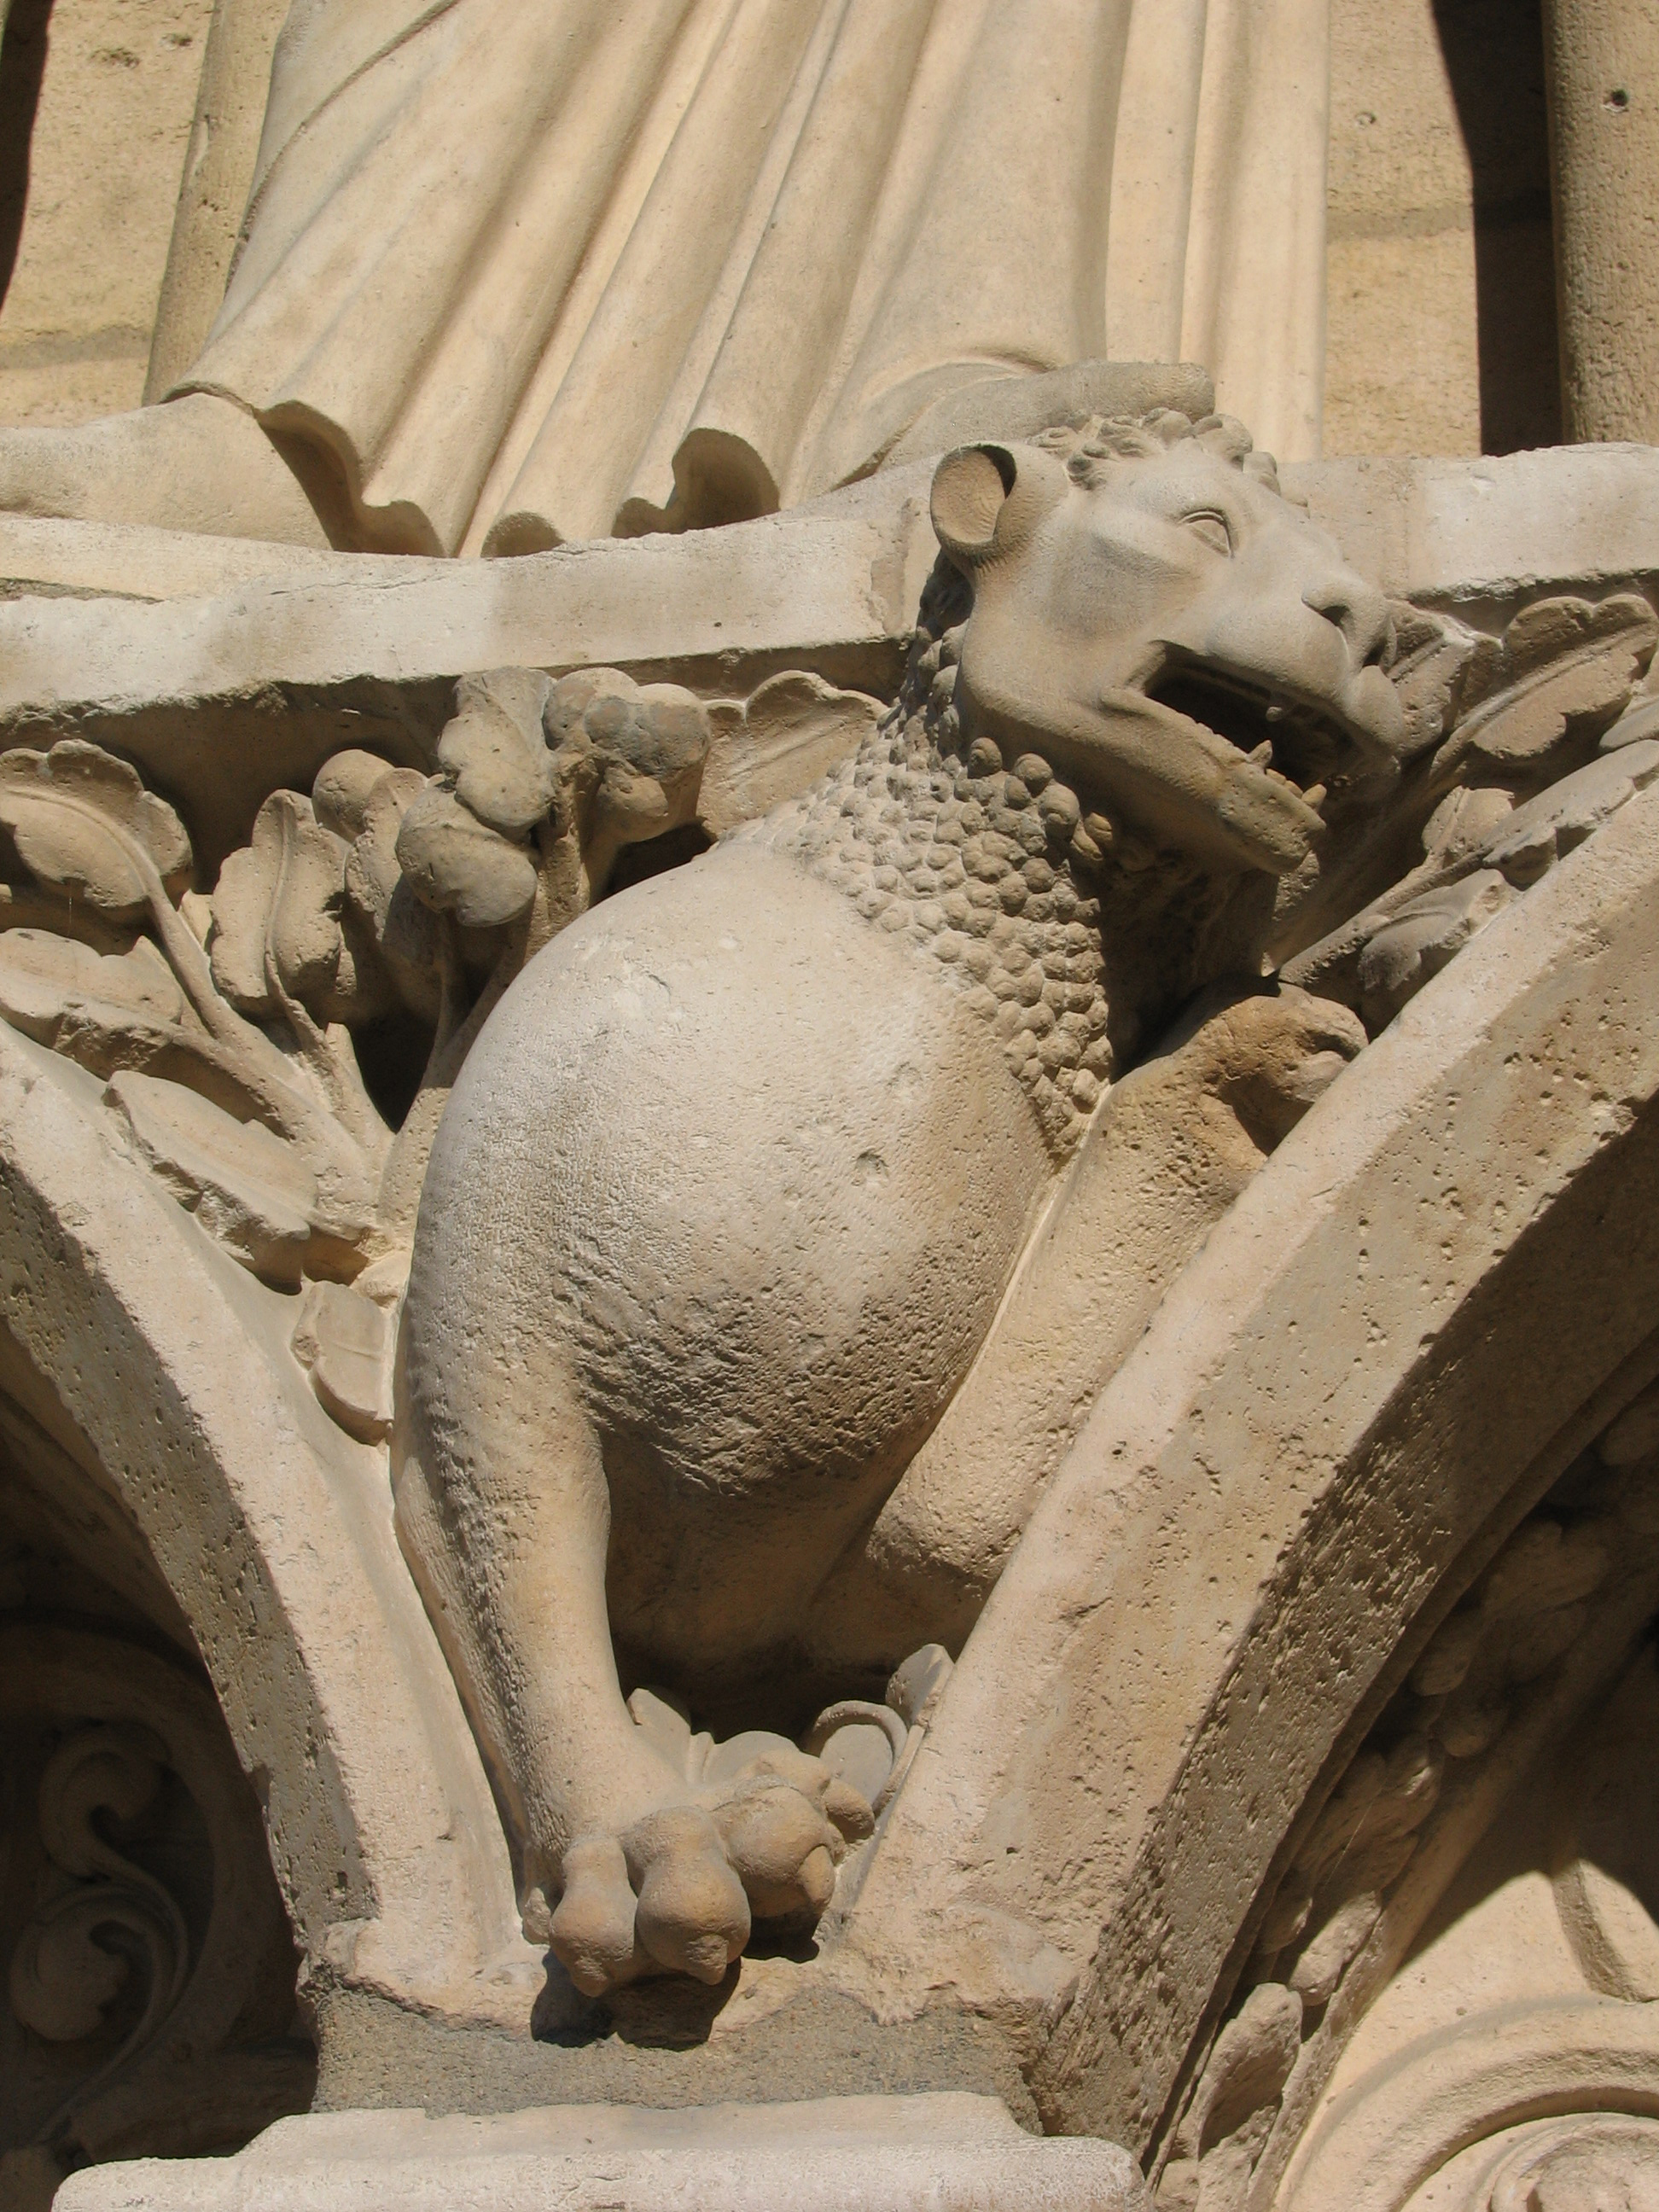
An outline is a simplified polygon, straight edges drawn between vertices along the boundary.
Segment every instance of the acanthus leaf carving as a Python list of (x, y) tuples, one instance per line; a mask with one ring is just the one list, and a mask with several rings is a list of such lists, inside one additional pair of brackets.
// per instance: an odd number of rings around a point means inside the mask
[[(227, 857), (210, 900), (191, 890), (191, 850), (181, 822), (124, 761), (77, 739), (0, 760), (0, 811), (22, 874), (13, 908), (63, 920), (63, 933), (30, 925), (0, 933), (0, 1009), (19, 1029), (111, 1081), (108, 1100), (137, 1154), (239, 1259), (278, 1287), (296, 1289), (306, 1276), (343, 1282), (391, 1256), (390, 1297), (436, 1114), (472, 1035), (526, 958), (602, 890), (622, 848), (692, 820), (709, 731), (702, 704), (674, 685), (637, 686), (618, 672), (587, 672), (557, 686), (539, 672), (509, 670), (462, 679), (433, 778), (351, 748), (325, 761), (309, 793), (277, 790), (263, 802), (246, 844)], [(433, 1032), (420, 1097), (400, 1131), (389, 1125), (366, 1090), (353, 1036), (398, 1008)]]
[[(1431, 688), (1444, 696), (1449, 730), (1433, 755), (1408, 766), (1393, 805), (1403, 815), (1422, 809), (1421, 861), (1323, 937), (1285, 961), (1284, 979), (1355, 1006), (1374, 1036), (1486, 925), (1659, 774), (1659, 747), (1647, 730), (1642, 682), (1650, 682), (1659, 620), (1640, 594), (1618, 592), (1600, 601), (1547, 596), (1521, 611), (1499, 640), (1482, 639), (1449, 679), (1442, 672)], [(1402, 665), (1408, 688), (1436, 663), (1433, 641), (1419, 645)], [(1431, 731), (1436, 715), (1413, 702), (1407, 690), (1407, 725)]]
[(1489, 668), (1490, 691), (1470, 707), (1434, 760), (1437, 779), (1446, 780), (1474, 755), (1494, 769), (1527, 768), (1541, 760), (1569, 737), (1599, 737), (1622, 715), (1659, 640), (1659, 624), (1647, 599), (1636, 592), (1617, 592), (1595, 602), (1569, 597), (1540, 599), (1518, 612), (1504, 631), (1500, 654)]
[(278, 792), (265, 801), (255, 820), (250, 845), (228, 856), (213, 895), (208, 947), (214, 981), (237, 1010), (263, 1020), (280, 1013), (284, 997), (300, 1001), (320, 1021), (370, 1021), (387, 1010), (391, 994), (370, 941), (350, 927), (344, 893), (349, 844), (316, 818), (312, 801), (292, 792)]
[(0, 1014), (22, 1033), (102, 1074), (136, 1059), (139, 1064), (164, 1054), (175, 1037), (184, 1014), (185, 1000), (173, 973), (149, 939), (140, 939), (125, 953), (101, 953), (79, 939), (31, 927), (14, 927), (0, 934)]

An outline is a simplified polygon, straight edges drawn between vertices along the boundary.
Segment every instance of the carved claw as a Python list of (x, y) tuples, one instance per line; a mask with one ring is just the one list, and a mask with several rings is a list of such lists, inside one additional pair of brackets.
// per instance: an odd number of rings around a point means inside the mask
[(1271, 1152), (1366, 1043), (1365, 1030), (1356, 1015), (1345, 1006), (1287, 985), (1239, 997), (1204, 1018), (1200, 1009), (1194, 1028), (1170, 1066), (1183, 1066), (1205, 1090), (1231, 1106), (1261, 1152)]
[(712, 1984), (719, 1982), (748, 1940), (751, 1927), (749, 1901), (708, 1816), (694, 1807), (680, 1807), (649, 1816), (625, 1832), (622, 1850), (639, 1900), (634, 1925), (639, 1941), (658, 1965)]
[(550, 1944), (576, 1987), (586, 1996), (594, 1996), (636, 1978), (641, 1970), (635, 1932), (636, 1901), (620, 1844), (613, 1838), (587, 1838), (572, 1845), (565, 1857), (563, 1895), (551, 1921)]

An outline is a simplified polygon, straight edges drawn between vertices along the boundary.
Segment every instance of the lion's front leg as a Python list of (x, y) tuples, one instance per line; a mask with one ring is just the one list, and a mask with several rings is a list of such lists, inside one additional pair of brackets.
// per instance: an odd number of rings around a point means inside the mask
[(1342, 1006), (1290, 989), (1249, 992), (1199, 1008), (1163, 1049), (1109, 1091), (1020, 1263), (995, 1325), (948, 1410), (890, 1498), (858, 1556), (848, 1561), (826, 1590), (817, 1638), (827, 1655), (875, 1620), (896, 1650), (933, 1639), (957, 1651), (1018, 1540), (1038, 1496), (1106, 1382), (1139, 1337), (1163, 1295), (1274, 1146), (1366, 1040), (1358, 1019)]
[(422, 1388), (431, 1317), (412, 1291), (398, 1439), (396, 1495), (398, 1532), (522, 1844), (526, 1934), (550, 1942), (578, 1988), (592, 1996), (646, 1975), (678, 1972), (718, 1983), (749, 1938), (752, 1919), (821, 1912), (834, 1887), (836, 1862), (870, 1817), (821, 1764), (781, 1742), (762, 1746), (736, 1765), (690, 1759), (669, 1728), (642, 1724), (623, 1700), (605, 1594), (611, 1507), (600, 1447), (545, 1332), (519, 1337), (513, 1382), (475, 1349), (464, 1376), (447, 1361), (443, 1394), (430, 1408)]

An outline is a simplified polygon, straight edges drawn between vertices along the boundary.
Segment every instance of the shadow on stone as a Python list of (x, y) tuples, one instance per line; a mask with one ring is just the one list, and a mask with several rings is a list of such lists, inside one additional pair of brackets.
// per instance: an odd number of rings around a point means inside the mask
[(1484, 453), (1500, 454), (1559, 442), (1562, 434), (1551, 196), (1540, 11), (1535, 0), (1434, 0), (1433, 15), (1472, 173), (1481, 442)]
[(53, 0), (14, 0), (8, 15), (0, 13), (5, 33), (0, 43), (0, 304), (3, 303), (15, 264), (29, 191), (32, 141), (49, 46), (49, 24)]

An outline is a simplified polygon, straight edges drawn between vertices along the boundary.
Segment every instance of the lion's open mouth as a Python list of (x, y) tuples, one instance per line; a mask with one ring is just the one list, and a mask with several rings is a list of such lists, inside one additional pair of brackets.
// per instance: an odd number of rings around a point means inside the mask
[(1353, 735), (1335, 716), (1303, 700), (1268, 690), (1229, 672), (1172, 660), (1144, 687), (1146, 698), (1212, 731), (1268, 777), (1289, 787), (1316, 812), (1323, 812), (1330, 794), (1340, 792), (1352, 778), (1358, 750)]

